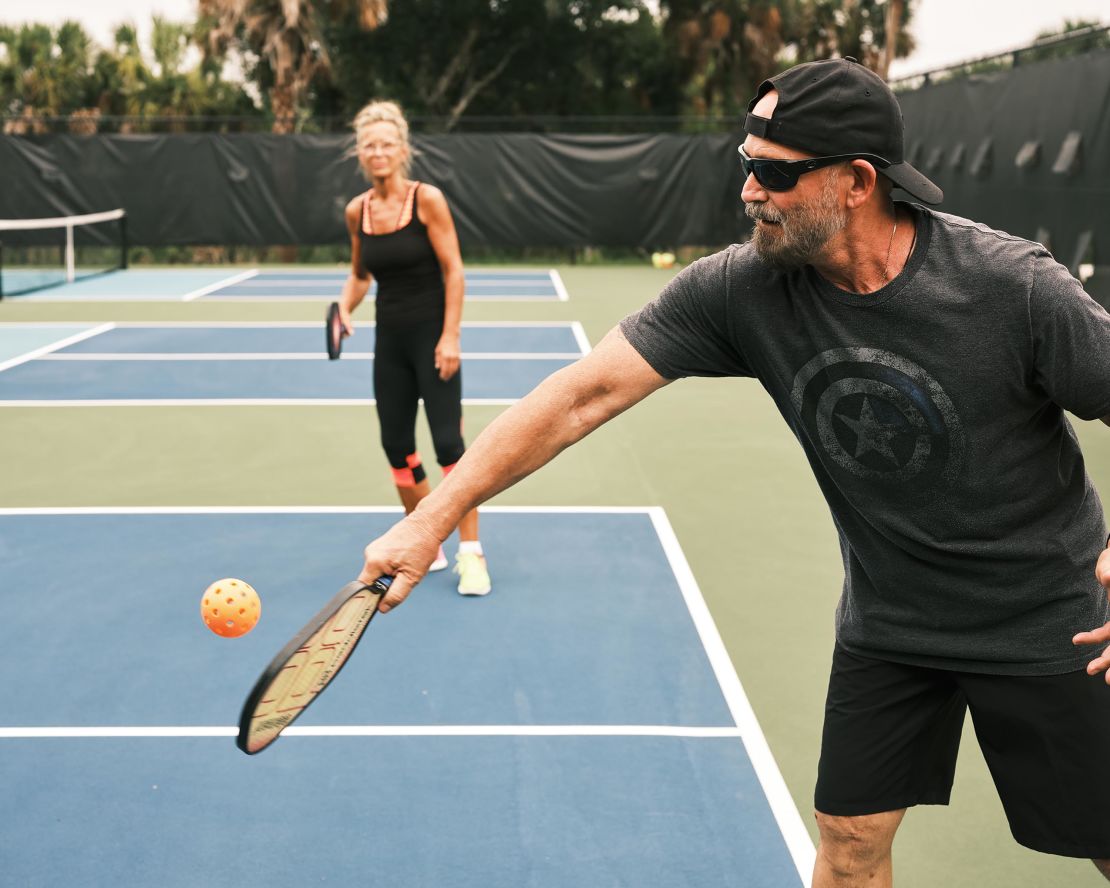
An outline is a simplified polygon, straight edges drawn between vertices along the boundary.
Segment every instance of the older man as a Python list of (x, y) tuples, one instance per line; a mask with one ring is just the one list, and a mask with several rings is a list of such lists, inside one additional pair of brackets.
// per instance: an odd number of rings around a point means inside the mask
[(941, 190), (903, 160), (903, 127), (897, 100), (882, 80), (849, 58), (797, 66), (763, 83), (749, 108), (741, 158), (747, 177), (742, 196), (756, 227), (751, 241), (698, 261), (679, 274), (655, 300), (614, 328), (588, 357), (553, 376), (490, 425), (447, 479), (413, 514), (367, 548), (363, 579), (396, 576), (383, 611), (402, 602), (462, 515), (669, 381), (686, 376), (749, 376), (761, 381), (806, 452), (839, 533), (845, 568), (815, 801), (820, 836), (814, 886), (891, 885), (891, 841), (907, 807), (948, 801), (965, 711), (969, 711), (1017, 841), (1043, 852), (1089, 858), (1110, 877), (1110, 821), (1103, 810), (1110, 787), (1110, 687), (1100, 679), (1110, 660), (1090, 646), (1110, 643), (1110, 558), (1102, 509), (1064, 411), (1110, 424), (1110, 317), (1040, 245), (911, 203), (891, 200), (896, 186), (929, 205), (941, 201)]

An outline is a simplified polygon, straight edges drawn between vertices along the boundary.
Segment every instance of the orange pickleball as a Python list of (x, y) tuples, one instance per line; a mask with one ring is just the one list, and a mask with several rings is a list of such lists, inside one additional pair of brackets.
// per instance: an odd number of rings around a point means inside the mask
[(252, 630), (258, 621), (261, 611), (261, 603), (257, 592), (246, 582), (232, 578), (226, 578), (212, 583), (206, 590), (202, 597), (201, 608), (201, 616), (208, 628), (218, 635), (225, 637), (239, 637)]

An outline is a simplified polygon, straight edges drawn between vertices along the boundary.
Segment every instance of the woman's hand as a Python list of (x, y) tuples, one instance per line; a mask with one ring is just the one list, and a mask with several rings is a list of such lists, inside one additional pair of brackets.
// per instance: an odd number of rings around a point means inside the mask
[(442, 381), (446, 381), (450, 379), (458, 372), (460, 363), (460, 344), (458, 334), (443, 333), (436, 346), (434, 355), (436, 368)]
[(354, 326), (350, 311), (340, 301), (339, 306), (339, 315), (343, 332), (342, 336), (345, 338), (353, 335), (354, 331)]

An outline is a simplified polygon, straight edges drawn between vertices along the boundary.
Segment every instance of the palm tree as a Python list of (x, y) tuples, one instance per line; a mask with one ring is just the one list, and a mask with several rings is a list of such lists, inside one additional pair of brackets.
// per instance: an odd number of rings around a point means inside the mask
[(884, 47), (880, 66), (877, 73), (884, 79), (888, 79), (891, 64), (896, 55), (902, 32), (902, 23), (905, 4), (905, 0), (889, 0), (886, 12), (884, 34)]
[(806, 61), (841, 56), (851, 56), (886, 78), (893, 58), (907, 56), (914, 47), (913, 37), (905, 30), (914, 8), (912, 0), (797, 0), (790, 7), (789, 42), (797, 48), (796, 61)]
[(670, 0), (660, 5), (665, 17), (663, 28), (664, 37), (676, 59), (679, 75), (685, 87), (687, 110), (696, 114), (735, 114), (747, 101), (755, 86), (778, 70), (777, 57), (784, 45), (782, 4), (764, 0)]
[(304, 111), (310, 87), (315, 76), (330, 71), (330, 60), (326, 50), (323, 29), (327, 19), (353, 13), (364, 30), (372, 30), (384, 22), (387, 16), (387, 0), (340, 0), (331, 4), (309, 0), (199, 0), (200, 28), (209, 32), (204, 36), (208, 53), (223, 55), (234, 44), (257, 55), (269, 68), (267, 82), (274, 132), (285, 133), (295, 131), (299, 113)]

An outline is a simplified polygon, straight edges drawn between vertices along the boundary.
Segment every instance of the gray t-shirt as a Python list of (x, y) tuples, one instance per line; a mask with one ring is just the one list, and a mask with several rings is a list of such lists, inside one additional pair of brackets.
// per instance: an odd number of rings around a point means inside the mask
[(914, 205), (918, 235), (915, 249), (903, 272), (877, 293), (858, 295), (841, 291), (808, 267), (781, 273), (759, 258), (750, 245), (733, 246), (684, 268), (654, 301), (621, 322), (625, 337), (661, 376), (754, 376), (765, 387), (801, 444), (832, 512), (843, 554), (845, 582), (837, 614), (837, 640), (851, 651), (900, 662), (999, 674), (1054, 674), (1083, 668), (1093, 649), (1072, 646), (1072, 635), (1107, 621), (1107, 596), (1092, 572), (1107, 537), (1101, 505), (1064, 409), (1088, 420), (1110, 415), (1110, 317), (1040, 245)]

